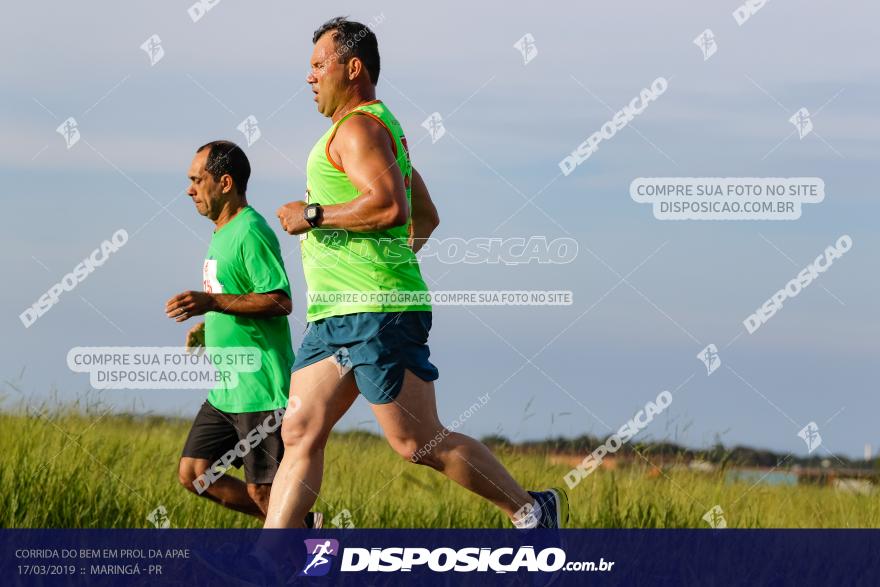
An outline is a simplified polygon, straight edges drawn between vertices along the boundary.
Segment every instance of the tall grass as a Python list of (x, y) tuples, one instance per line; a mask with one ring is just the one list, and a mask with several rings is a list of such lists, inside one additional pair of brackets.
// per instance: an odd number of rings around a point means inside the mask
[[(22, 411), (0, 414), (0, 527), (122, 528), (151, 526), (146, 517), (154, 508), (163, 504), (174, 527), (259, 527), (259, 520), (229, 511), (184, 490), (177, 482), (177, 462), (190, 422), (171, 419), (99, 414), (96, 410)], [(807, 486), (787, 487), (724, 483), (721, 473), (707, 474), (675, 469), (651, 476), (646, 468), (635, 467), (616, 471), (597, 471), (570, 492), (573, 526), (611, 528), (660, 528), (707, 527), (701, 517), (716, 504), (722, 506), (728, 527), (880, 527), (880, 503), (877, 498), (843, 493), (828, 488)], [(364, 433), (345, 433), (332, 436), (326, 455), (324, 488), (316, 506), (330, 518), (348, 509), (356, 527), (508, 527), (503, 514), (431, 470), (402, 461), (382, 439)], [(550, 464), (543, 455), (504, 450), (497, 454), (518, 480), (530, 489), (564, 485), (562, 478), (569, 467)]]

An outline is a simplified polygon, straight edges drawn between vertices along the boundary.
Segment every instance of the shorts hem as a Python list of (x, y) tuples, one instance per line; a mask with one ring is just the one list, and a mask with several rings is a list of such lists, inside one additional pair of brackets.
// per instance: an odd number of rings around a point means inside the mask
[(334, 353), (328, 351), (309, 359), (305, 360), (301, 363), (295, 363), (291, 368), (291, 374), (297, 371), (312, 365), (328, 357), (332, 357)]
[(205, 460), (209, 461), (213, 464), (217, 460), (219, 459), (219, 456), (207, 456), (203, 453), (199, 453), (198, 451), (184, 450), (181, 454), (181, 458), (189, 458)]
[(358, 385), (359, 394), (371, 405), (385, 405), (396, 401), (402, 389), (405, 373), (407, 370), (424, 382), (432, 382), (439, 379), (439, 372), (430, 374), (426, 377), (412, 369), (408, 367), (404, 367), (404, 376), (401, 377), (398, 387), (393, 395), (386, 394), (377, 399), (381, 401), (374, 401), (371, 397), (360, 391), (361, 387)]
[(247, 484), (264, 485), (270, 485), (272, 484), (277, 473), (277, 467), (268, 478), (266, 481), (262, 480), (255, 480), (248, 478), (247, 472), (245, 470), (245, 481)]

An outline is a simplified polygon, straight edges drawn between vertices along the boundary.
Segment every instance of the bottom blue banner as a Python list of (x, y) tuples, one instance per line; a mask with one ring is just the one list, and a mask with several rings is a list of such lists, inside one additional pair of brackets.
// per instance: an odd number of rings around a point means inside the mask
[(391, 585), (420, 581), (426, 584), (583, 585), (683, 585), (698, 584), (747, 585), (880, 584), (880, 531), (866, 530), (367, 530), (306, 531), (302, 530), (6, 530), (0, 530), (2, 545), (2, 575), (16, 584), (66, 584), (113, 585), (120, 584), (223, 585), (348, 584)]

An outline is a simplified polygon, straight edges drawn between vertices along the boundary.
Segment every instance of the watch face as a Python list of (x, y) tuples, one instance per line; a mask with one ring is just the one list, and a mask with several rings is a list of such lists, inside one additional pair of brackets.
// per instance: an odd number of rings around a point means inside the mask
[(308, 207), (306, 210), (306, 218), (311, 220), (316, 218), (317, 216), (317, 209), (314, 207)]

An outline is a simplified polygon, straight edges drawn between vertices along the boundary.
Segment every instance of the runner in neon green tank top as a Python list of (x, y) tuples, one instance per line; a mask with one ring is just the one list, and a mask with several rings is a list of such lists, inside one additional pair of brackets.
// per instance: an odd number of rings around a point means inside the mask
[[(404, 224), (376, 231), (354, 233), (344, 230), (317, 228), (303, 235), (301, 243), (304, 271), (310, 294), (307, 317), (311, 322), (325, 317), (365, 312), (432, 311), (427, 296), (427, 289), (410, 243), (412, 223), (409, 216)], [(360, 195), (359, 190), (329, 153), (331, 144), (342, 124), (355, 116), (367, 116), (387, 131), (392, 150), (404, 181), (407, 205), (411, 207), (412, 167), (404, 134), (400, 124), (383, 102), (375, 100), (358, 105), (332, 125), (311, 150), (307, 162), (308, 202), (324, 206), (349, 203)], [(345, 293), (351, 294), (343, 299)]]
[[(437, 415), (434, 384), (440, 373), (429, 361), (428, 335), (432, 318), (415, 254), (440, 221), (422, 178), (412, 167), (403, 132), (397, 120), (374, 94), (381, 64), (375, 35), (365, 25), (338, 17), (322, 25), (313, 36), (314, 49), (308, 79), (319, 111), (334, 123), (310, 151), (307, 168), (308, 202), (291, 202), (281, 207), (277, 213), (285, 232), (301, 236), (303, 261), (311, 299), (308, 310), (309, 327), (293, 366), (290, 397), (300, 409), (286, 413), (282, 429), (285, 452), (271, 495), (265, 527), (302, 527), (304, 515), (315, 502), (322, 481), (324, 449), (331, 430), (361, 393), (370, 403), (373, 412), (392, 448), (408, 461), (432, 468), (499, 507), (517, 527), (558, 528), (568, 520), (567, 498), (561, 488), (529, 493), (522, 488), (481, 442), (443, 427)], [(394, 300), (403, 293), (415, 299)]]

